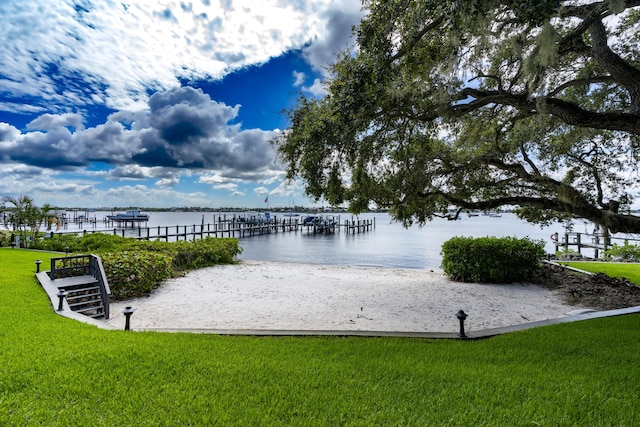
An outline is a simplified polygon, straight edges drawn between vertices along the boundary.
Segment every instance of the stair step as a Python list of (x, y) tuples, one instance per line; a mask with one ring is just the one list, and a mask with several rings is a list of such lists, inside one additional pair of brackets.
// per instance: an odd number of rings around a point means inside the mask
[(102, 300), (100, 299), (94, 299), (90, 300), (84, 301), (68, 304), (70, 308), (75, 311), (80, 311), (73, 308), (80, 307), (93, 307), (102, 306)]
[(96, 313), (90, 314), (86, 314), (86, 316), (94, 318), (104, 317), (105, 315), (105, 313), (103, 312), (98, 312)]
[[(68, 295), (66, 298), (67, 302), (71, 304), (72, 301), (75, 301), (81, 299), (95, 297), (100, 297), (100, 298), (97, 299), (101, 299), (101, 292), (93, 292), (91, 293), (78, 294)], [(95, 289), (99, 290), (99, 287)]]
[(100, 290), (100, 286), (92, 286), (88, 287), (71, 289), (64, 289), (67, 291), (67, 295), (70, 296), (80, 295), (83, 293), (91, 292), (92, 293), (96, 292)]
[(85, 275), (81, 276), (76, 276), (63, 278), (59, 278), (54, 280), (55, 285), (59, 288), (72, 287), (81, 285), (99, 283), (97, 279), (90, 275)]
[(93, 306), (82, 308), (83, 309), (73, 310), (73, 311), (84, 314), (85, 312), (90, 311), (102, 309), (100, 310), (104, 311), (104, 306), (102, 305), (98, 305), (100, 306)]

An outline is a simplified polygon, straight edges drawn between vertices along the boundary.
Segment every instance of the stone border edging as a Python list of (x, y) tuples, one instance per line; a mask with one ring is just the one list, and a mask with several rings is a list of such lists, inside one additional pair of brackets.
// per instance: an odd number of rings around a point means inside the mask
[(508, 333), (557, 324), (574, 322), (593, 319), (640, 313), (640, 306), (604, 311), (593, 311), (572, 315), (567, 315), (556, 318), (510, 326), (474, 331), (466, 331), (466, 338), (461, 338), (458, 333), (452, 332), (385, 331), (343, 330), (280, 330), (258, 329), (177, 329), (143, 328), (132, 330), (139, 331), (178, 333), (194, 333), (239, 336), (322, 336), (377, 337), (397, 337), (443, 339), (465, 339), (470, 340), (487, 338)]

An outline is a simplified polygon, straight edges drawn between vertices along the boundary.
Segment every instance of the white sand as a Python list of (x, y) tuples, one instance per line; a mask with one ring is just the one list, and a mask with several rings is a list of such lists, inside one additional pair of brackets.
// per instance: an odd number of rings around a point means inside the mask
[(563, 303), (555, 292), (530, 284), (511, 284), (507, 285), (458, 283), (448, 280), (442, 273), (420, 270), (248, 261), (235, 265), (218, 266), (195, 271), (183, 277), (167, 281), (150, 296), (111, 304), (110, 324), (119, 328), (124, 327), (125, 321), (122, 311), (127, 305), (136, 309), (130, 321), (133, 330), (152, 329), (168, 330), (181, 329), (327, 330), (339, 331), (457, 332), (460, 327), (456, 314), (461, 308), (469, 315), (464, 325), (467, 331), (487, 329), (555, 318), (580, 308)]

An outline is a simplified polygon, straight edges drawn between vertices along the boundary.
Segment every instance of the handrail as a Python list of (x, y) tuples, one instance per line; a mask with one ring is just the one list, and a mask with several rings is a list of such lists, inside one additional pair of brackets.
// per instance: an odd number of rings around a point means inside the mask
[(101, 260), (97, 255), (91, 255), (90, 262), (90, 271), (92, 276), (98, 280), (100, 286), (100, 290), (103, 303), (105, 320), (109, 319), (109, 315), (110, 297), (111, 292)]
[(51, 267), (49, 275), (52, 280), (59, 278), (86, 275), (90, 274), (90, 259), (91, 255), (77, 255), (71, 256), (51, 258)]
[(78, 255), (63, 257), (51, 258), (51, 271), (48, 273), (51, 280), (67, 277), (89, 275), (95, 278), (98, 282), (104, 309), (104, 315), (105, 319), (109, 319), (110, 296), (111, 292), (102, 263), (99, 257), (95, 255), (90, 254), (86, 255)]

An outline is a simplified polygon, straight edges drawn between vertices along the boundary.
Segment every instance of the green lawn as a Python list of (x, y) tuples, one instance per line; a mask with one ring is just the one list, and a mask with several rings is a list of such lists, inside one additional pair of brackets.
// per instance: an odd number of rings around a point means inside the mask
[(613, 277), (622, 277), (627, 278), (636, 285), (640, 286), (640, 263), (618, 262), (586, 262), (582, 261), (576, 262), (564, 262), (558, 262), (563, 265), (567, 265), (584, 271), (595, 273), (603, 273)]
[(0, 248), (0, 425), (116, 426), (256, 425), (394, 425), (500, 425), (518, 426), (607, 425), (631, 426), (640, 424), (640, 316), (635, 315), (545, 327), (479, 341), (326, 337), (282, 338), (230, 337), (194, 334), (108, 331), (58, 316), (33, 275), (35, 259), (40, 258), (48, 265), (47, 254)]

